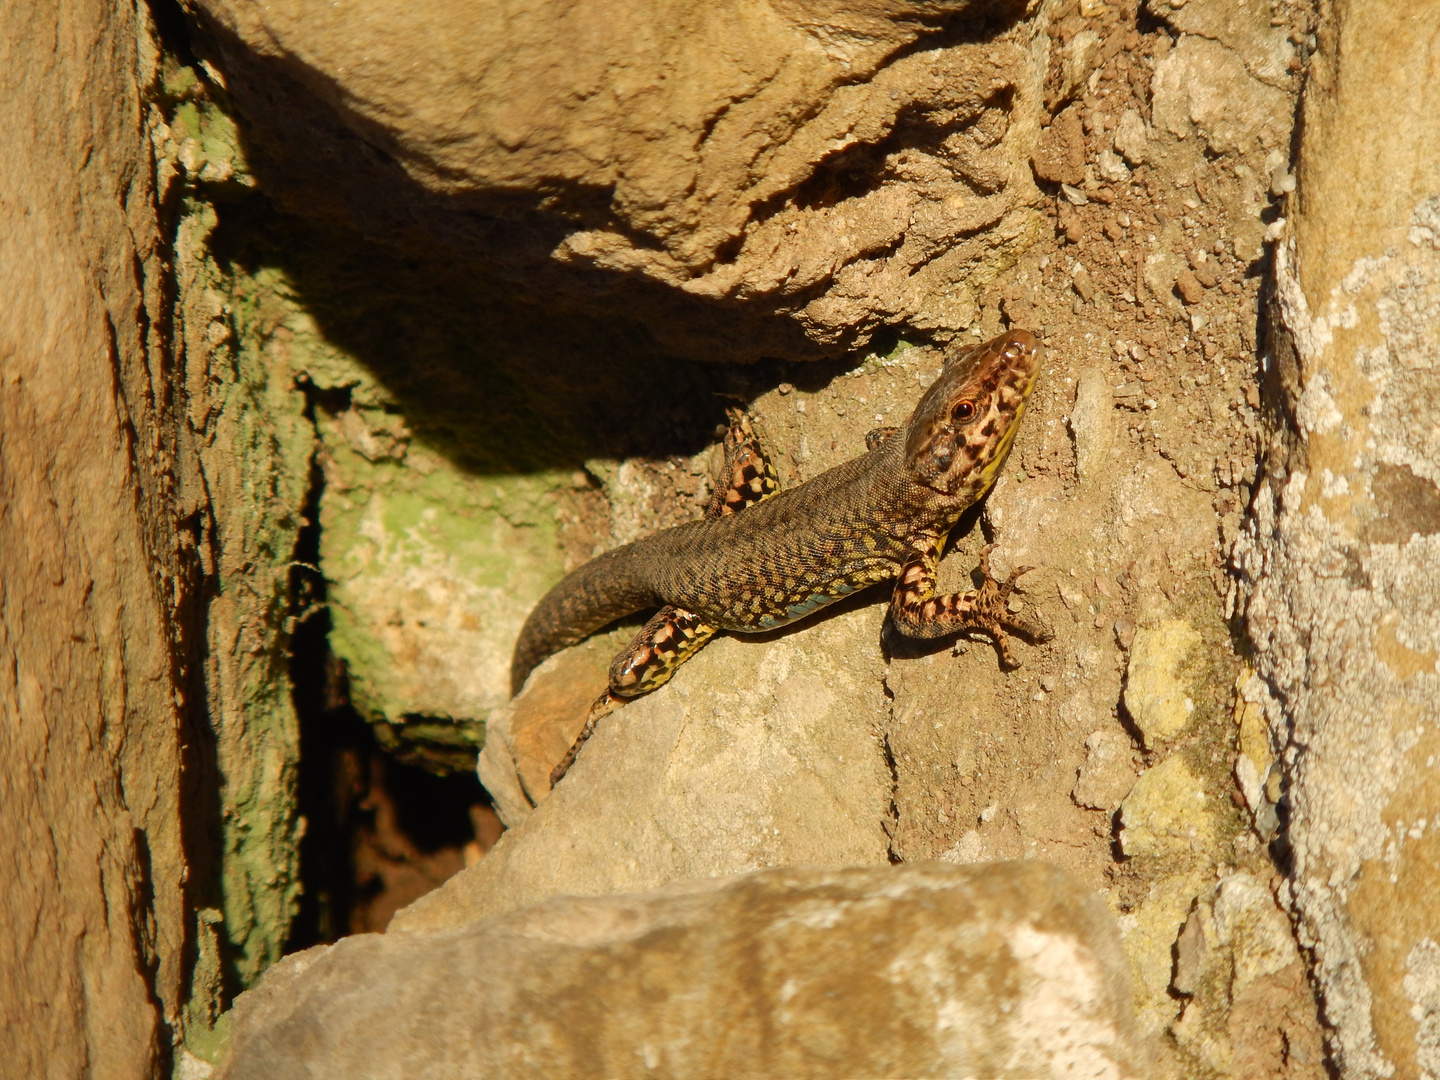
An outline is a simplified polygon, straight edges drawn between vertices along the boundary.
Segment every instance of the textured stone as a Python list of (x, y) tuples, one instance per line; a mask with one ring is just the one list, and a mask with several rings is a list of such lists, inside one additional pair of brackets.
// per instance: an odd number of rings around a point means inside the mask
[(1206, 793), (1204, 785), (1178, 753), (1142, 774), (1122, 804), (1120, 842), (1126, 855), (1197, 855), (1215, 847), (1214, 797)]
[[(456, 925), (561, 894), (591, 895), (653, 887), (667, 882), (785, 864), (846, 865), (886, 863), (888, 839), (883, 829), (891, 785), (877, 736), (887, 712), (877, 640), (883, 609), (871, 607), (839, 613), (767, 643), (720, 637), (690, 661), (672, 682), (604, 718), (560, 786), (548, 792), (548, 774), (584, 720), (584, 709), (604, 684), (603, 673), (616, 642), (594, 641), (579, 656), (590, 657), (589, 682), (569, 657), (550, 661), (561, 684), (582, 687), (573, 697), (548, 689), (553, 679), (532, 677), (510, 714), (522, 724), (487, 745), (481, 772), (494, 791), (508, 791), (506, 818), (514, 824), (483, 860), (397, 915), (391, 926), (408, 930)], [(534, 714), (547, 706), (565, 710), (551, 728)]]
[(1145, 163), (1148, 153), (1149, 134), (1144, 120), (1135, 109), (1126, 109), (1122, 114), (1117, 124), (1113, 142), (1115, 151), (1119, 153), (1129, 165), (1136, 166)]
[(1269, 891), (1253, 875), (1241, 872), (1228, 875), (1197, 898), (1176, 944), (1173, 989), (1185, 999), (1182, 1015), (1171, 1028), (1174, 1038), (1200, 1062), (1220, 1075), (1324, 1077), (1322, 1036), (1313, 1011), (1296, 1010), (1297, 989), (1305, 984), (1304, 964), (1288, 920)]
[(1296, 51), (1288, 38), (1289, 30), (1285, 25), (1271, 25), (1272, 6), (1257, 0), (1203, 0), (1194, 4), (1182, 0), (1145, 0), (1145, 7), (1182, 33), (1216, 41), (1239, 56), (1252, 76), (1264, 83), (1287, 90), (1293, 77), (1288, 67)]
[[(1024, 0), (859, 0), (736, 5), (650, 0), (559, 7), (534, 0), (507, 0), (475, 10), (436, 0), (399, 9), (381, 0), (358, 0), (340, 7), (311, 0), (196, 0), (205, 40), (243, 116), (266, 188), (296, 212), (327, 217), (406, 244), (437, 244), (458, 258), (574, 296), (625, 288), (631, 309), (674, 348), (716, 359), (837, 352), (864, 344), (880, 326), (901, 323), (955, 333), (974, 322), (979, 284), (956, 289), (995, 250), (1022, 250), (1039, 234), (1033, 183), (1021, 163), (1034, 133), (1035, 80), (1026, 29), (1002, 29), (1026, 10)], [(988, 16), (1000, 35), (908, 49), (921, 35)], [(858, 169), (869, 179), (840, 198), (816, 197)]]
[(1072, 797), (1078, 805), (1110, 811), (1118, 807), (1135, 782), (1136, 776), (1130, 740), (1122, 732), (1115, 730), (1100, 730), (1091, 734), (1085, 741), (1087, 755), (1072, 789)]
[(0, 6), (0, 254), (0, 439), (0, 862), (7, 876), (0, 916), (0, 1067), (5, 1076), (147, 1080), (164, 1070), (166, 1026), (179, 1022), (191, 976), (186, 959), (194, 900), (214, 884), (207, 858), (187, 884), (183, 793), (204, 790), (201, 777), (181, 771), (205, 760), (185, 742), (199, 742), (205, 692), (198, 626), (206, 603), (191, 524), (208, 513), (172, 373), (175, 357), (161, 333), (173, 311), (172, 251), (160, 228), (150, 97), (160, 77), (160, 57), (146, 6), (69, 1)]
[(1087, 370), (1081, 374), (1076, 383), (1074, 403), (1069, 413), (1069, 425), (1075, 447), (1075, 466), (1077, 478), (1084, 482), (1100, 476), (1109, 463), (1109, 457), (1114, 438), (1113, 401), (1111, 389), (1102, 373), (1096, 370)]
[(1174, 739), (1189, 723), (1195, 710), (1192, 694), (1192, 675), (1186, 668), (1201, 641), (1201, 635), (1183, 619), (1169, 618), (1143, 624), (1135, 631), (1127, 667), (1124, 704), (1149, 748)]
[(1212, 151), (1219, 153), (1237, 153), (1280, 146), (1291, 124), (1292, 99), (1286, 91), (1257, 80), (1247, 69), (1242, 58), (1218, 42), (1201, 37), (1187, 36), (1157, 64), (1152, 88), (1154, 125), (1183, 138), (1196, 129)]
[(1036, 176), (1047, 182), (1079, 185), (1084, 181), (1085, 159), (1085, 140), (1077, 105), (1072, 105), (1061, 111), (1042, 135), (1031, 160)]
[(1192, 270), (1186, 268), (1179, 273), (1175, 281), (1175, 287), (1186, 304), (1193, 305), (1200, 303), (1204, 298), (1204, 287)]
[(1440, 914), (1440, 834), (1433, 828), (1440, 799), (1440, 578), (1440, 522), (1393, 511), (1391, 480), (1403, 472), (1433, 485), (1440, 477), (1440, 340), (1440, 256), (1429, 224), (1440, 201), (1440, 91), (1432, 75), (1440, 7), (1356, 0), (1334, 5), (1308, 78), (1296, 196), (1275, 250), (1273, 385), (1296, 424), (1276, 432), (1246, 527), (1231, 557), (1243, 581), (1237, 597), (1266, 693), (1263, 706), (1285, 770), (1292, 877), (1282, 891), (1311, 955), (1340, 1073), (1350, 1078), (1433, 1074), (1440, 1050), (1432, 950)]
[(1148, 1070), (1131, 1019), (1125, 962), (1105, 906), (1057, 870), (1034, 862), (976, 867), (909, 866), (837, 871), (780, 870), (598, 899), (565, 898), (447, 931), (360, 936), (289, 958), (236, 1005), (232, 1051), (219, 1077), (242, 1080), (398, 1075), (439, 1078), (602, 1075), (707, 1076), (1141, 1076)]
[(1130, 171), (1121, 157), (1111, 150), (1102, 150), (1097, 159), (1097, 169), (1102, 179), (1117, 183), (1127, 182), (1130, 177)]

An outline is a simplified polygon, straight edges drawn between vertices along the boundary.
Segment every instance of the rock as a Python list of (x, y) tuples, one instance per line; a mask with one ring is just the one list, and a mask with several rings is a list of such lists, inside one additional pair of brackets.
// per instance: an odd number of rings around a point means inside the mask
[(1183, 1014), (1170, 1028), (1177, 1041), (1207, 1066), (1224, 1074), (1239, 1076), (1287, 1075), (1320, 1078), (1324, 1076), (1322, 1034), (1313, 1014), (1295, 1008), (1293, 1003), (1303, 994), (1305, 975), (1302, 957), (1287, 919), (1269, 891), (1251, 873), (1231, 873), (1197, 899), (1176, 942), (1173, 989), (1185, 999)]
[(1285, 914), (1278, 908), (1270, 891), (1249, 873), (1236, 873), (1226, 877), (1218, 884), (1213, 909), (1216, 938), (1221, 945), (1232, 948), (1235, 955), (1232, 977), (1232, 993), (1240, 993), (1265, 976), (1273, 974), (1299, 960), (1297, 945)]
[(1129, 165), (1136, 166), (1145, 162), (1148, 154), (1148, 132), (1145, 122), (1135, 109), (1126, 109), (1122, 113), (1117, 125), (1113, 141), (1115, 151), (1120, 154)]
[[(906, 48), (928, 33), (976, 19), (1018, 20), (1023, 0), (853, 1), (832, 4), (724, 5), (633, 0), (599, 6), (504, 0), (475, 13), (438, 5), (402, 10), (378, 0), (320, 7), (305, 1), (201, 0), (193, 6), (211, 61), (223, 74), (267, 192), (293, 212), (339, 221), (373, 237), (445, 252), (544, 291), (593, 298), (596, 280), (627, 290), (626, 310), (677, 352), (720, 359), (831, 355), (865, 344), (876, 329), (899, 321), (959, 331), (974, 318), (973, 298), (952, 295), (982, 258), (962, 243), (1032, 199), (1011, 163), (1028, 155), (1034, 119), (1011, 114), (1031, 76), (1027, 29), (922, 49)], [(866, 161), (867, 185), (834, 204), (809, 200), (806, 185), (846, 173), (848, 158)], [(1027, 228), (996, 238), (1005, 247), (1027, 247), (1039, 220), (1032, 209)], [(935, 136), (923, 150), (919, 128)]]
[(1193, 272), (1187, 268), (1180, 272), (1175, 281), (1175, 287), (1186, 304), (1192, 305), (1200, 303), (1204, 297), (1204, 287)]
[(1093, 30), (1086, 29), (1076, 33), (1062, 49), (1061, 87), (1057, 88), (1057, 100), (1062, 101), (1072, 98), (1094, 69), (1101, 42), (1100, 36)]
[(1213, 152), (1242, 154), (1255, 149), (1266, 150), (1282, 142), (1291, 125), (1292, 99), (1287, 92), (1254, 79), (1239, 56), (1216, 41), (1186, 35), (1156, 66), (1152, 87), (1152, 112), (1154, 125), (1185, 139), (1194, 126)]
[(1129, 180), (1130, 172), (1121, 157), (1110, 150), (1102, 150), (1097, 159), (1097, 170), (1102, 178), (1113, 183), (1122, 183)]
[(1180, 304), (1175, 300), (1173, 292), (1175, 281), (1184, 268), (1184, 264), (1180, 257), (1169, 250), (1149, 253), (1145, 257), (1142, 267), (1142, 275), (1146, 288), (1154, 297), (1177, 311), (1180, 310)]
[(1077, 380), (1074, 403), (1070, 411), (1069, 426), (1075, 446), (1076, 477), (1083, 481), (1098, 475), (1108, 464), (1109, 454), (1113, 441), (1113, 418), (1114, 404), (1110, 386), (1102, 372), (1092, 368), (1084, 371)]
[(1071, 105), (1059, 113), (1048, 128), (1044, 130), (1032, 157), (1032, 165), (1037, 178), (1051, 183), (1077, 185), (1084, 183), (1086, 158), (1085, 139), (1078, 106)]
[(235, 1005), (232, 1049), (217, 1080), (313, 1080), (358, 1076), (531, 1077), (596, 1075), (719, 1076), (766, 1075), (958, 1076), (991, 1075), (1134, 1077), (1149, 1071), (1132, 1020), (1124, 956), (1104, 904), (1054, 868), (1031, 862), (965, 867), (930, 865), (832, 871), (776, 870), (600, 899), (557, 898), (545, 904), (441, 932), (362, 935), (288, 958)]
[(477, 764), (478, 773), (506, 827), (515, 828), (550, 793), (549, 773), (564, 756), (583, 727), (590, 706), (607, 685), (609, 662), (634, 634), (633, 625), (594, 637), (550, 657), (532, 674), (523, 691), (487, 726), (487, 738)]
[(1170, 618), (1142, 625), (1135, 631), (1128, 664), (1123, 702), (1149, 749), (1174, 738), (1188, 723), (1195, 708), (1184, 669), (1191, 653), (1201, 642), (1200, 633), (1183, 620)]
[(1164, 875), (1150, 883), (1142, 899), (1118, 919), (1131, 967), (1138, 1023), (1147, 1036), (1160, 1036), (1176, 1018), (1177, 1006), (1172, 987), (1176, 939), (1197, 896), (1213, 884), (1213, 873), (1206, 867), (1191, 866), (1178, 873)]
[[(1280, 890), (1309, 954), (1328, 1022), (1336, 1071), (1345, 1077), (1419, 1076), (1440, 1070), (1440, 976), (1432, 963), (1440, 918), (1440, 834), (1435, 825), (1440, 791), (1440, 512), (1424, 513), (1420, 485), (1391, 484), (1402, 475), (1440, 481), (1435, 433), (1440, 430), (1440, 254), (1421, 232), (1440, 191), (1440, 158), (1433, 150), (1435, 103), (1429, 72), (1440, 11), (1355, 0), (1321, 26), (1329, 44), (1310, 61), (1297, 175), (1301, 178), (1286, 237), (1274, 246), (1274, 288), (1268, 330), (1284, 363), (1274, 384), (1285, 408), (1274, 443), (1297, 447), (1268, 461), (1231, 560), (1240, 579), (1237, 597), (1265, 697), (1274, 735), (1283, 737), (1290, 879)], [(1358, 97), (1336, 92), (1344, 84), (1367, 87)]]
[(1194, 995), (1200, 988), (1209, 957), (1205, 925), (1204, 910), (1197, 905), (1190, 913), (1175, 944), (1175, 957), (1174, 974), (1171, 985), (1176, 992), (1183, 995)]
[[(479, 862), (397, 915), (391, 926), (407, 930), (454, 926), (561, 894), (591, 895), (653, 887), (672, 881), (788, 864), (843, 866), (886, 863), (889, 842), (884, 829), (892, 783), (874, 734), (888, 714), (877, 641), (884, 608), (869, 606), (831, 614), (767, 642), (721, 636), (688, 662), (669, 684), (604, 718), (563, 782), (546, 796), (548, 771), (566, 748), (587, 703), (605, 686), (601, 670), (614, 644), (590, 643), (595, 678), (566, 698), (558, 736), (545, 737), (539, 720), (526, 720), (523, 738), (509, 731), (516, 756), (507, 766), (498, 743), (486, 746), (486, 784), (510, 793), (507, 820), (520, 819)], [(532, 677), (511, 716), (533, 715), (526, 700), (545, 690), (545, 680)], [(514, 813), (517, 771), (538, 808)]]
[(1266, 785), (1278, 776), (1278, 764), (1272, 747), (1264, 710), (1268, 695), (1262, 681), (1247, 667), (1237, 679), (1235, 713), (1238, 730), (1238, 751), (1233, 771), (1257, 832), (1266, 843), (1272, 840), (1278, 825), (1274, 803), (1266, 794)]
[[(284, 640), (263, 623), (270, 584), (285, 574), (246, 564), (223, 541), (227, 507), (214, 497), (219, 473), (202, 473), (195, 430), (186, 421), (187, 404), (207, 396), (204, 341), (174, 349), (174, 328), (188, 312), (177, 277), (194, 267), (173, 242), (180, 193), (167, 190), (156, 121), (162, 62), (150, 9), (6, 5), (0, 9), (6, 73), (0, 93), (0, 285), (0, 422), (4, 443), (0, 480), (0, 714), (0, 863), (12, 870), (0, 911), (0, 1071), (9, 1076), (149, 1078), (169, 1072), (171, 1023), (191, 1008), (191, 995), (219, 989), (189, 951), (215, 942), (193, 905), (218, 901), (221, 813), (234, 811), (214, 769), (218, 740), (239, 784), (263, 782), (244, 754), (262, 739), (273, 789), (295, 764), (267, 692), (257, 679), (240, 688), (225, 676), (273, 664)], [(295, 880), (288, 832), (267, 832), (269, 806), (250, 796), (264, 850), (235, 841), (256, 871)], [(279, 510), (251, 506), (246, 525), (288, 553), (294, 540), (273, 522), (289, 510), (281, 488), (266, 490)], [(194, 793), (205, 790), (205, 854), (215, 891), (195, 897)], [(284, 929), (270, 924), (225, 944), (230, 975), (250, 959), (237, 945), (278, 945)], [(269, 445), (245, 460), (247, 480), (268, 481)], [(244, 871), (225, 881), (237, 907), (252, 901)], [(220, 557), (237, 597), (208, 590)], [(203, 738), (210, 781), (197, 783), (193, 745)], [(199, 392), (187, 395), (184, 379), (201, 367)], [(262, 894), (251, 909), (253, 927), (268, 913)], [(189, 677), (194, 662), (204, 650), (205, 675)]]
[(1102, 730), (1092, 733), (1085, 741), (1087, 756), (1072, 790), (1072, 797), (1078, 805), (1110, 811), (1118, 807), (1135, 782), (1135, 768), (1132, 758), (1130, 740), (1123, 733), (1112, 730)]
[(1292, 76), (1288, 66), (1295, 55), (1295, 47), (1289, 42), (1289, 25), (1274, 26), (1270, 24), (1271, 6), (1251, 0), (1208, 0), (1198, 3), (1188, 3), (1183, 0), (1147, 0), (1144, 7), (1182, 33), (1216, 41), (1240, 57), (1250, 74), (1260, 81), (1281, 89), (1288, 89)]
[(1203, 251), (1191, 251), (1188, 260), (1191, 271), (1198, 282), (1207, 289), (1215, 287), (1219, 280), (1220, 271), (1216, 261)]
[(1178, 753), (1142, 774), (1122, 803), (1120, 843), (1126, 855), (1160, 855), (1179, 856), (1184, 859), (1217, 847), (1214, 816), (1211, 807), (1214, 800), (1204, 789), (1204, 785)]

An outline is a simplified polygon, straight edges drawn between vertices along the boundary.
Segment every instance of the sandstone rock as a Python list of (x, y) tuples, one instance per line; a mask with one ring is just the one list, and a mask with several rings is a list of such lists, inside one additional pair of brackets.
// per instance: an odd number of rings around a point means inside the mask
[(1122, 183), (1128, 181), (1130, 177), (1130, 171), (1121, 157), (1111, 150), (1102, 150), (1097, 159), (1097, 170), (1102, 178), (1113, 183)]
[(1219, 280), (1219, 274), (1216, 261), (1203, 251), (1191, 251), (1188, 256), (1188, 260), (1191, 272), (1199, 283), (1206, 289), (1215, 287)]
[[(487, 745), (483, 776), (491, 791), (507, 791), (509, 830), (480, 862), (397, 915), (391, 926), (407, 930), (457, 925), (560, 894), (596, 894), (652, 887), (672, 881), (786, 864), (832, 865), (884, 864), (889, 842), (882, 826), (888, 812), (890, 781), (876, 734), (887, 712), (877, 640), (883, 608), (872, 606), (834, 614), (764, 643), (722, 636), (690, 660), (669, 684), (604, 718), (560, 786), (547, 793), (549, 770), (568, 746), (589, 702), (604, 686), (603, 670), (615, 643), (592, 642), (593, 684), (577, 678), (578, 692), (552, 700), (544, 679), (532, 677), (511, 716), (531, 716), (542, 707), (528, 699), (543, 693), (565, 711), (553, 729), (535, 717), (510, 730), (511, 762), (504, 762), (499, 741)], [(527, 814), (514, 795), (521, 782), (538, 808)], [(557, 674), (575, 676), (580, 661), (567, 668), (563, 657), (552, 660)]]
[(1146, 290), (1156, 299), (1170, 308), (1177, 310), (1181, 307), (1174, 295), (1174, 286), (1177, 278), (1184, 268), (1184, 261), (1172, 251), (1166, 250), (1151, 253), (1145, 256), (1142, 266), (1142, 275)]
[(1168, 855), (1184, 857), (1216, 848), (1213, 796), (1207, 794), (1203, 784), (1178, 753), (1142, 774), (1122, 803), (1120, 844), (1127, 855)]
[(1036, 176), (1048, 182), (1078, 185), (1083, 182), (1086, 156), (1084, 134), (1077, 105), (1071, 105), (1059, 113), (1043, 134), (1032, 157), (1032, 163)]
[[(205, 836), (219, 848), (221, 799), (214, 767), (216, 738), (244, 739), (222, 721), (242, 711), (236, 694), (214, 673), (217, 663), (243, 668), (247, 658), (218, 653), (275, 639), (227, 621), (228, 614), (256, 617), (264, 605), (233, 597), (219, 614), (215, 510), (186, 412), (185, 361), (170, 335), (181, 316), (180, 253), (169, 230), (180, 208), (161, 179), (175, 164), (156, 160), (165, 141), (154, 102), (163, 81), (161, 52), (149, 6), (14, 4), (0, 8), (5, 74), (0, 90), (0, 414), (0, 802), (0, 860), (9, 878), (0, 907), (0, 1071), (9, 1076), (149, 1078), (167, 1071), (170, 1037), (183, 1024), (209, 1023), (195, 999), (218, 989), (193, 954), (216, 940), (195, 926), (197, 902), (219, 893), (218, 850), (192, 847), (191, 825), (206, 814)], [(284, 745), (271, 744), (266, 766), (276, 786), (291, 762)], [(254, 867), (285, 875), (294, 864), (248, 849)], [(264, 692), (251, 695), (256, 731), (272, 735)], [(235, 874), (237, 908), (247, 902), (245, 876)]]
[(1278, 88), (1286, 89), (1292, 76), (1288, 67), (1296, 52), (1288, 39), (1289, 29), (1283, 25), (1271, 25), (1272, 7), (1254, 0), (1208, 0), (1190, 4), (1183, 0), (1146, 0), (1145, 7), (1184, 34), (1212, 40), (1237, 54), (1255, 78)]
[(1195, 708), (1185, 668), (1192, 652), (1201, 642), (1200, 634), (1184, 620), (1170, 618), (1139, 626), (1133, 639), (1127, 670), (1124, 697), (1125, 707), (1144, 738), (1147, 747), (1153, 747), (1174, 738), (1189, 722)]
[(1188, 268), (1181, 271), (1175, 279), (1175, 287), (1186, 304), (1193, 305), (1200, 303), (1204, 297), (1204, 287), (1194, 273)]
[[(1440, 916), (1434, 807), (1440, 804), (1440, 584), (1440, 518), (1421, 495), (1439, 481), (1435, 435), (1440, 428), (1440, 345), (1433, 332), (1440, 315), (1440, 254), (1421, 232), (1440, 187), (1434, 116), (1439, 103), (1430, 69), (1440, 10), (1358, 0), (1338, 5), (1309, 75), (1296, 195), (1285, 236), (1275, 246), (1275, 387), (1297, 424), (1276, 433), (1247, 525), (1231, 557), (1243, 580), (1238, 599), (1268, 702), (1264, 706), (1286, 775), (1293, 878), (1282, 891), (1310, 951), (1340, 1073), (1356, 1078), (1426, 1074), (1440, 1058), (1431, 957)], [(1414, 484), (1390, 484), (1407, 473)]]
[(1055, 91), (1056, 100), (1065, 100), (1074, 96), (1091, 73), (1100, 50), (1101, 38), (1094, 30), (1086, 29), (1074, 34), (1062, 50), (1062, 83)]
[(1109, 461), (1109, 454), (1113, 441), (1113, 399), (1110, 387), (1101, 371), (1087, 370), (1077, 379), (1074, 402), (1069, 415), (1069, 426), (1075, 446), (1075, 466), (1077, 478), (1083, 481), (1099, 476)]
[(1136, 776), (1130, 741), (1123, 733), (1112, 729), (1093, 732), (1086, 740), (1087, 757), (1080, 770), (1071, 794), (1077, 804), (1097, 809), (1112, 810), (1118, 807), (1135, 782)]
[(1242, 153), (1279, 146), (1290, 126), (1291, 98), (1285, 91), (1261, 82), (1250, 74), (1242, 58), (1218, 42), (1188, 35), (1157, 64), (1152, 87), (1154, 124), (1184, 139), (1194, 126), (1211, 150), (1218, 153)]
[(1136, 166), (1145, 162), (1148, 154), (1148, 130), (1142, 117), (1133, 109), (1126, 109), (1119, 119), (1113, 141), (1114, 148), (1130, 166)]
[(365, 935), (288, 958), (236, 1005), (232, 1046), (221, 1080), (268, 1080), (386, 1075), (465, 1077), (616, 1075), (696, 1076), (958, 1076), (993, 1075), (1131, 1077), (1147, 1071), (1131, 1018), (1124, 958), (1104, 906), (1052, 867), (1029, 863), (957, 868), (936, 865), (830, 871), (780, 870), (601, 899), (566, 898), (441, 932)]
[(1214, 877), (1193, 867), (1188, 872), (1164, 875), (1151, 883), (1138, 903), (1118, 918), (1126, 952), (1129, 958), (1139, 1026), (1147, 1036), (1160, 1036), (1175, 1021), (1177, 1009), (1172, 984), (1176, 943), (1196, 896), (1206, 891)]
[[(724, 5), (643, 1), (565, 7), (511, 0), (474, 11), (431, 2), (401, 10), (377, 0), (338, 7), (304, 1), (199, 0), (205, 39), (242, 115), (266, 189), (300, 214), (325, 216), (407, 245), (429, 242), (499, 273), (581, 297), (624, 288), (636, 315), (684, 351), (725, 359), (838, 352), (865, 343), (879, 326), (907, 321), (957, 332), (972, 323), (977, 305), (955, 288), (995, 245), (1024, 247), (1039, 227), (1033, 211), (981, 245), (970, 240), (1035, 198), (1027, 171), (1016, 167), (1033, 137), (1033, 119), (1011, 111), (1030, 107), (1031, 61), (1024, 29), (1003, 31), (1026, 7), (1020, 0), (923, 4), (902, 0)], [(921, 35), (988, 16), (1003, 30), (985, 40), (906, 50)], [(838, 184), (848, 187), (842, 198), (814, 197)]]
[(1323, 1077), (1321, 1032), (1313, 1015), (1294, 1010), (1295, 988), (1304, 981), (1304, 963), (1287, 919), (1270, 893), (1252, 874), (1231, 873), (1198, 898), (1176, 943), (1174, 990), (1185, 998), (1183, 1014), (1171, 1028), (1176, 1040), (1208, 1068), (1234, 1076), (1274, 1075), (1282, 1070), (1292, 1076)]

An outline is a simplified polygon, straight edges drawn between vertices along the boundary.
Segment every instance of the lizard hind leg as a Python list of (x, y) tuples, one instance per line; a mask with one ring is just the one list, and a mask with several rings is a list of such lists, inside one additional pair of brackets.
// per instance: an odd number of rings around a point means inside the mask
[[(608, 689), (592, 704), (581, 732), (550, 776), (552, 787), (564, 776), (593, 732), (599, 720), (632, 699), (653, 691), (670, 679), (678, 667), (697, 652), (719, 631), (695, 614), (667, 604), (658, 611), (611, 664)], [(729, 428), (724, 439), (724, 460), (704, 517), (714, 518), (736, 513), (776, 493), (779, 481), (749, 418), (741, 409), (728, 408)]]
[(552, 788), (564, 776), (595, 729), (599, 720), (631, 699), (649, 693), (670, 680), (676, 669), (702, 647), (718, 632), (718, 628), (705, 622), (699, 615), (667, 605), (648, 621), (625, 650), (618, 654), (611, 663), (608, 688), (591, 706), (584, 727), (565, 756), (550, 774)]

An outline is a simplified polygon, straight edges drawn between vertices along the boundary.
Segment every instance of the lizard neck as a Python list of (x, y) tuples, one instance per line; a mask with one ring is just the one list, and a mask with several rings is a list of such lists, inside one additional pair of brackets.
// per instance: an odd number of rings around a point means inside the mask
[(949, 532), (968, 508), (984, 495), (986, 488), (964, 483), (952, 494), (938, 491), (920, 481), (907, 464), (903, 438), (894, 437), (875, 451), (873, 501), (886, 515), (915, 533), (931, 533), (942, 535)]

